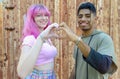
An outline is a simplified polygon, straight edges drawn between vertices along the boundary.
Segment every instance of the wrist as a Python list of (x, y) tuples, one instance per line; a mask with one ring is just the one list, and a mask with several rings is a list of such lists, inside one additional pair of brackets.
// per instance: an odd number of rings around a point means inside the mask
[(39, 35), (38, 39), (40, 39), (43, 43), (44, 41), (44, 39), (42, 35)]
[(80, 38), (79, 36), (75, 42), (76, 45), (78, 46), (81, 40), (81, 36)]

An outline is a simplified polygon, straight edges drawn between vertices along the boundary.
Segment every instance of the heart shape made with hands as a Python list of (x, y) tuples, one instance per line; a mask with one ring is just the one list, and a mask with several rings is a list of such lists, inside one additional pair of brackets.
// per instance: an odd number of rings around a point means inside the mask
[(57, 39), (66, 39), (67, 37), (66, 36), (66, 32), (65, 34), (63, 29), (61, 29), (61, 26), (57, 23), (52, 23), (52, 24), (48, 26), (45, 30), (47, 31), (43, 32), (43, 34), (44, 36), (45, 34), (44, 39), (48, 39), (48, 38), (52, 39), (56, 38)]
[(57, 23), (53, 23), (49, 25), (41, 34), (41, 37), (42, 35), (43, 39), (46, 39), (51, 38), (49, 39), (55, 38), (59, 38), (59, 37), (56, 32), (57, 28), (58, 30), (59, 24)]
[(49, 26), (54, 26), (52, 27), (58, 28), (59, 26), (59, 24), (58, 23), (54, 23)]
[(52, 38), (61, 39), (66, 39), (66, 36), (63, 30), (60, 29), (60, 25), (58, 23), (54, 23), (50, 25), (51, 29), (50, 32), (47, 37), (48, 37), (52, 39)]

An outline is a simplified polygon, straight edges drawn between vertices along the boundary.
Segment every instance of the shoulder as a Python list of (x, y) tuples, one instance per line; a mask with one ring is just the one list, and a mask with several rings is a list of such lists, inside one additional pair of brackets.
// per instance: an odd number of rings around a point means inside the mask
[(99, 41), (103, 41), (104, 40), (108, 41), (112, 41), (112, 40), (111, 36), (106, 33), (101, 31), (101, 32), (95, 35), (95, 38)]
[(36, 38), (32, 35), (28, 35), (30, 36), (26, 36), (23, 40), (23, 41), (26, 40), (32, 40)]
[(108, 38), (111, 38), (110, 35), (106, 34), (108, 33), (102, 32), (98, 35), (100, 35), (100, 37), (106, 38), (104, 37)]
[(32, 46), (33, 45), (35, 41), (35, 37), (32, 35), (28, 35), (30, 36), (26, 36), (23, 40), (22, 46), (23, 45), (27, 45)]
[(95, 45), (97, 45), (97, 48), (101, 46), (102, 47), (109, 47), (107, 46), (111, 47), (109, 46), (113, 47), (114, 45), (113, 46), (113, 41), (111, 37), (111, 36), (104, 32), (99, 32), (101, 33), (98, 33), (93, 36), (92, 43)]

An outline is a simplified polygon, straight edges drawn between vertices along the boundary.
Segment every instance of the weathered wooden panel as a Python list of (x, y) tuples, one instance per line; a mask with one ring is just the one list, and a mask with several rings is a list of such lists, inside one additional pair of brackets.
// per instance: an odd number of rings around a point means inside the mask
[[(113, 0), (115, 1), (111, 0), (110, 4), (111, 3), (110, 11), (111, 9), (110, 14), (110, 26), (109, 30), (110, 34), (112, 37), (114, 41), (114, 43), (116, 55), (119, 55), (120, 53), (119, 54), (120, 50), (120, 45), (116, 43), (119, 43), (120, 42), (119, 35), (120, 37), (119, 32), (118, 18), (118, 11), (117, 6), (118, 8), (117, 2), (119, 1), (115, 0)], [(117, 72), (116, 72), (113, 77), (116, 78), (114, 79), (120, 78), (120, 75), (117, 75)], [(117, 59), (120, 59), (120, 57), (117, 56)], [(116, 61), (119, 63), (120, 63), (120, 61)], [(117, 5), (114, 5), (115, 4)], [(117, 78), (117, 76), (118, 76), (118, 77)]]
[[(76, 12), (78, 4), (84, 1), (89, 1), (94, 3), (97, 8), (97, 14), (98, 18), (97, 23), (97, 28), (102, 30), (109, 34), (113, 39), (115, 46), (116, 55), (117, 57), (118, 67), (120, 66), (120, 37), (119, 33), (120, 27), (120, 1), (118, 0), (4, 0), (4, 1), (0, 7), (0, 37), (3, 37), (1, 38), (0, 39), (0, 79), (18, 79), (18, 77), (16, 71), (17, 64), (20, 54), (20, 48), (19, 48), (21, 43), (20, 42), (21, 32), (23, 25), (23, 17), (25, 13), (26, 15), (27, 8), (32, 4), (38, 3), (42, 3), (46, 5), (49, 9), (51, 12), (51, 22), (55, 22), (60, 23), (63, 21), (65, 21), (70, 27), (73, 31), (79, 35), (81, 34), (81, 32), (79, 28), (78, 30), (77, 23)], [(72, 57), (73, 46), (74, 44), (73, 43), (68, 41), (69, 40), (60, 40), (57, 39), (53, 40), (55, 45), (57, 48), (59, 53), (58, 54), (55, 60), (55, 71), (57, 75), (57, 79), (68, 79), (69, 76), (71, 71), (74, 64), (74, 61)], [(113, 76), (112, 75), (113, 79), (119, 79), (120, 77), (120, 69), (119, 67), (116, 73)]]
[(1, 45), (3, 45), (2, 40), (2, 35), (3, 33), (2, 32), (3, 20), (2, 21), (3, 16), (2, 7), (2, 3), (0, 3), (0, 77), (3, 78), (3, 74), (2, 70), (4, 57), (4, 53), (2, 51), (3, 46)]

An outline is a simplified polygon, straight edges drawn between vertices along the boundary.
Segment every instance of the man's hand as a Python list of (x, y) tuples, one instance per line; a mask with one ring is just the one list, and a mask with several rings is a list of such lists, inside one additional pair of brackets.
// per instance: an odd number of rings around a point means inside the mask
[(69, 39), (74, 42), (76, 42), (76, 41), (78, 38), (78, 36), (69, 28), (65, 22), (63, 22), (59, 25), (59, 29), (64, 31)]

